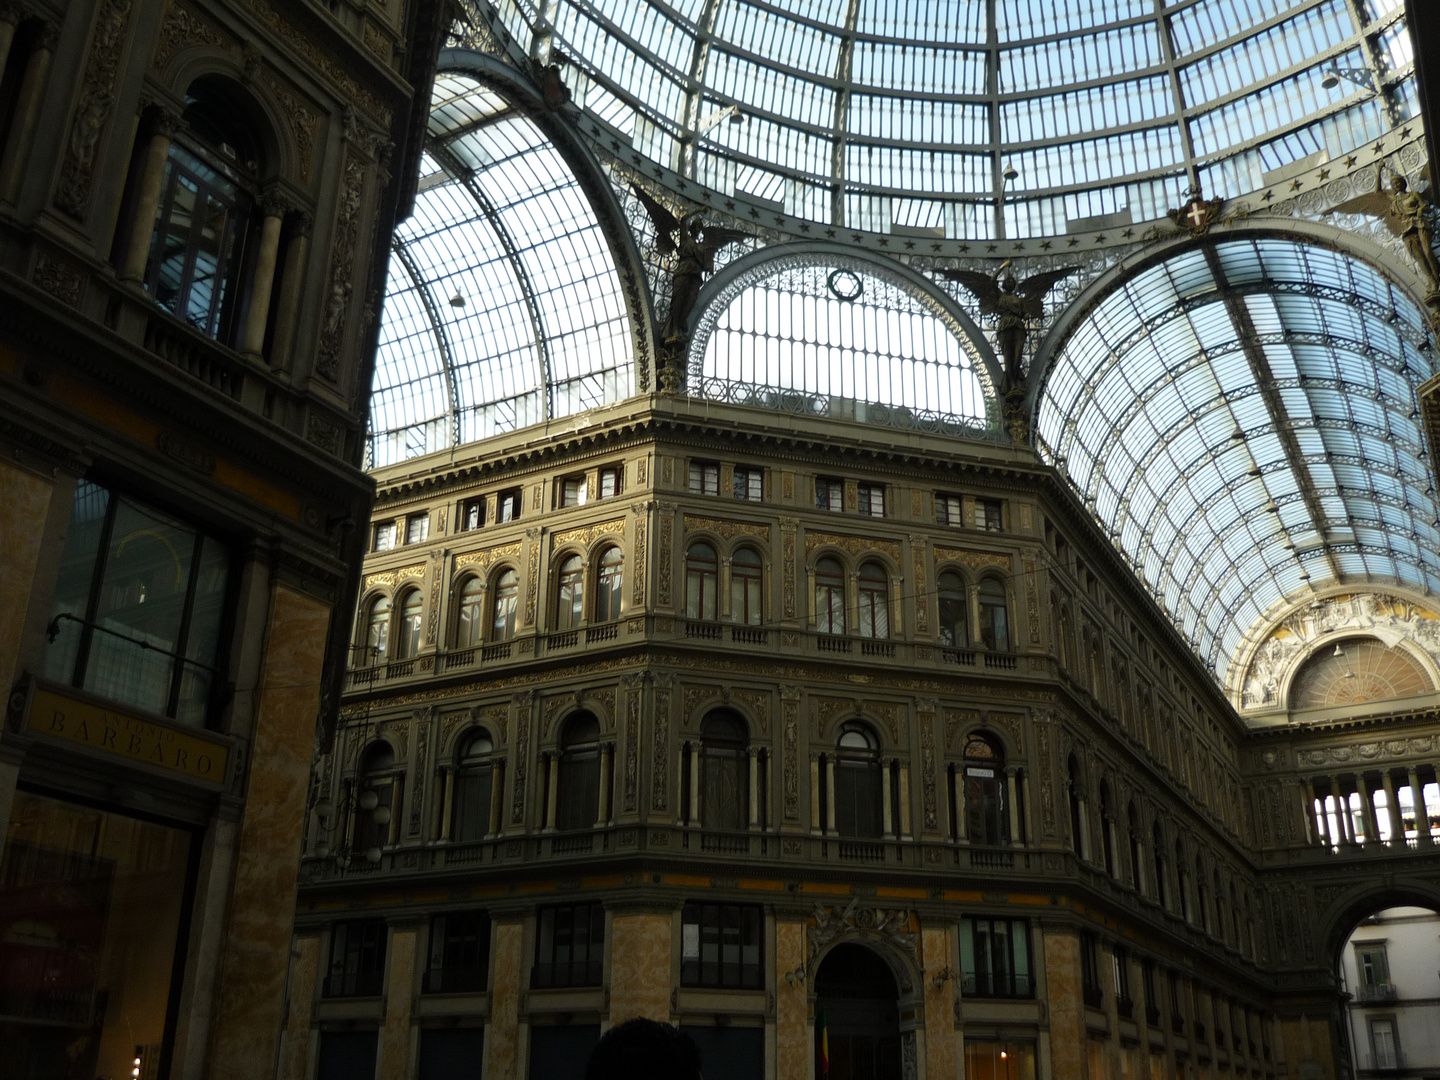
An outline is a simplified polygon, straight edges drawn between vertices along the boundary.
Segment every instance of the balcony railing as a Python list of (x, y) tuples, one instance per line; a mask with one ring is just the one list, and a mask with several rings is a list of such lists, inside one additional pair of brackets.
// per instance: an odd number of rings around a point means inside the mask
[(745, 626), (746, 627), (737, 626), (730, 629), (730, 635), (731, 641), (738, 644), (767, 646), (770, 641), (770, 635), (768, 630)]
[(968, 997), (1003, 998), (1029, 998), (1033, 996), (1034, 988), (1033, 978), (1027, 973), (967, 972), (962, 973), (962, 994)]
[(1082, 987), (1082, 995), (1085, 1005), (1098, 1009), (1102, 1008), (1104, 1000), (1103, 990), (1100, 986), (1093, 984), (1084, 984)]
[(1397, 986), (1391, 984), (1360, 985), (1356, 997), (1358, 1002), (1364, 1004), (1379, 1004), (1396, 1002), (1398, 995)]
[(821, 634), (816, 637), (816, 647), (819, 652), (840, 653), (850, 653), (852, 649), (852, 640), (846, 637), (834, 635)]
[(323, 994), (328, 998), (377, 996), (382, 992), (384, 971), (369, 971), (367, 972), (348, 972), (334, 973), (327, 976), (324, 981)]
[(723, 633), (723, 627), (717, 623), (688, 620), (685, 625), (685, 635), (687, 639), (710, 640), (721, 640)]

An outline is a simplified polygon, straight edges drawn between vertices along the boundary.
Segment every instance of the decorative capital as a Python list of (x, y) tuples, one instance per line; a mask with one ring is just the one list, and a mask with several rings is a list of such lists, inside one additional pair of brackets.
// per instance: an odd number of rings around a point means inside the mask
[(0, 22), (17, 25), (26, 13), (26, 6), (15, 0), (0, 0)]
[(187, 126), (181, 114), (167, 105), (159, 103), (152, 103), (145, 109), (144, 117), (153, 135), (162, 135), (167, 138), (172, 138)]
[(60, 25), (55, 21), (48, 19), (43, 19), (40, 25), (38, 45), (40, 49), (53, 54), (58, 48), (60, 31)]
[(263, 216), (283, 219), (296, 208), (292, 200), (279, 190), (274, 187), (262, 194), (259, 203)]

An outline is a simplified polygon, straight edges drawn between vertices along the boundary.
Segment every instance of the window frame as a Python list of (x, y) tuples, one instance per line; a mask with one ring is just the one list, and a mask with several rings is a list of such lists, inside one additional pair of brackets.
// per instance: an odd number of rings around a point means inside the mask
[[(531, 975), (531, 989), (553, 989), (601, 986), (603, 977), (606, 929), (606, 913), (602, 903), (592, 901), (572, 904), (540, 906), (536, 911), (535, 960)], [(568, 914), (568, 957), (562, 961), (556, 961), (558, 920), (561, 913)], [(576, 932), (584, 930), (584, 959), (575, 958)], [(543, 960), (548, 945), (550, 960)]]
[(719, 496), (720, 466), (718, 462), (703, 460), (693, 460), (689, 462), (688, 475), (688, 490), (690, 494), (704, 496)]
[[(518, 569), (512, 566), (502, 566), (495, 571), (492, 579), (489, 604), (488, 639), (493, 642), (511, 641), (515, 637), (518, 623), (520, 577)], [(501, 601), (508, 601), (503, 622)], [(513, 582), (507, 586), (506, 578), (512, 578)]]
[(844, 482), (841, 478), (817, 475), (815, 479), (815, 508), (820, 511), (835, 513), (844, 512)]
[(523, 490), (520, 486), (500, 490), (496, 496), (496, 524), (505, 524), (520, 520), (522, 516), (523, 504)]
[[(764, 910), (760, 904), (725, 903), (691, 900), (683, 905), (681, 913), (681, 966), (680, 985), (687, 988), (754, 990), (763, 989), (765, 975)], [(713, 941), (715, 960), (706, 961), (707, 937)], [(727, 947), (726, 932), (733, 932), (738, 940)], [(752, 951), (753, 959), (747, 960), (746, 953)], [(727, 954), (733, 950), (733, 958), (727, 960)], [(693, 938), (694, 953), (689, 952)]]
[(882, 483), (861, 482), (857, 484), (857, 500), (856, 509), (859, 514), (876, 518), (882, 518), (886, 516), (887, 501), (887, 486)]
[(483, 643), (485, 630), (484, 613), (486, 606), (486, 583), (476, 574), (467, 574), (460, 582), (455, 594), (456, 615), (455, 620), (454, 647), (464, 649), (477, 647)]
[[(692, 620), (710, 622), (717, 621), (719, 616), (719, 605), (720, 559), (716, 546), (707, 539), (696, 539), (690, 543), (685, 552), (685, 603), (686, 617)], [(709, 558), (696, 554), (696, 548), (705, 548), (709, 553)], [(705, 603), (708, 596), (708, 609)]]
[[(812, 617), (817, 632), (834, 636), (844, 636), (847, 630), (847, 584), (844, 564), (836, 557), (827, 555), (816, 560), (814, 571), (814, 593), (812, 609)], [(834, 565), (834, 570), (825, 569), (822, 576), (822, 568), (827, 564)], [(822, 589), (825, 601), (822, 609)], [(836, 619), (838, 609), (838, 625)]]
[(611, 544), (602, 549), (596, 561), (594, 596), (592, 602), (593, 621), (598, 625), (618, 621), (624, 615), (625, 554), (618, 545)]
[[(430, 926), (429, 951), (423, 989), (427, 993), (485, 992), (489, 987), (492, 922), (488, 910), (441, 912), (432, 916)], [(473, 958), (473, 962), (465, 963), (466, 958)]]
[(405, 530), (404, 545), (408, 545), (424, 543), (428, 540), (430, 529), (430, 516), (428, 512), (415, 513), (405, 517)]
[(399, 545), (399, 524), (398, 519), (391, 519), (387, 521), (376, 522), (372, 527), (372, 537), (371, 552), (378, 553), (395, 550)]
[[(732, 552), (730, 568), (730, 618), (739, 625), (762, 626), (765, 618), (765, 571), (763, 554), (748, 545), (741, 545)], [(741, 554), (754, 557), (754, 562), (741, 562)]]
[(486, 499), (478, 496), (462, 500), (458, 506), (457, 521), (461, 532), (472, 531), (483, 528), (486, 523)]
[[(1028, 919), (971, 915), (962, 917), (959, 938), (961, 958), (961, 995), (996, 999), (1030, 999), (1036, 993)], [(1003, 933), (996, 934), (999, 927), (1004, 927)]]
[(579, 552), (571, 552), (563, 557), (555, 572), (555, 630), (563, 632), (578, 628), (583, 620), (585, 588), (585, 560)]
[(326, 999), (380, 996), (383, 991), (388, 949), (388, 926), (383, 918), (340, 920), (330, 927), (329, 964), (322, 988), (322, 997)]
[(757, 466), (738, 466), (734, 469), (732, 481), (732, 495), (738, 500), (753, 502), (764, 502), (764, 470)]

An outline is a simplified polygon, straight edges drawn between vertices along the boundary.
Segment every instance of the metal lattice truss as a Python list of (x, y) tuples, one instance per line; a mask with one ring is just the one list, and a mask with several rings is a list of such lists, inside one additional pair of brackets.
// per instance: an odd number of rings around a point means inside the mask
[(1368, 264), (1334, 251), (1283, 239), (1235, 239), (1191, 249), (1133, 277), (1101, 301), (1064, 345), (1050, 369), (1038, 410), (1038, 429), (1046, 454), (1070, 476), (1088, 505), (1198, 652), (1222, 681), (1247, 634), (1291, 599), (1338, 584), (1395, 583), (1426, 593), (1440, 586), (1440, 520), (1417, 405), (1417, 390), (1436, 369), (1423, 313)]

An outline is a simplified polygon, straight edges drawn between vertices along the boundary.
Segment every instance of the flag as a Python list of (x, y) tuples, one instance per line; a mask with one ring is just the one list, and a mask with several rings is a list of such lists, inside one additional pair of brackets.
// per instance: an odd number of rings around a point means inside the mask
[(823, 1011), (820, 1015), (820, 1060), (822, 1077), (828, 1076), (830, 1065), (828, 1046), (828, 1027), (826, 1015)]

